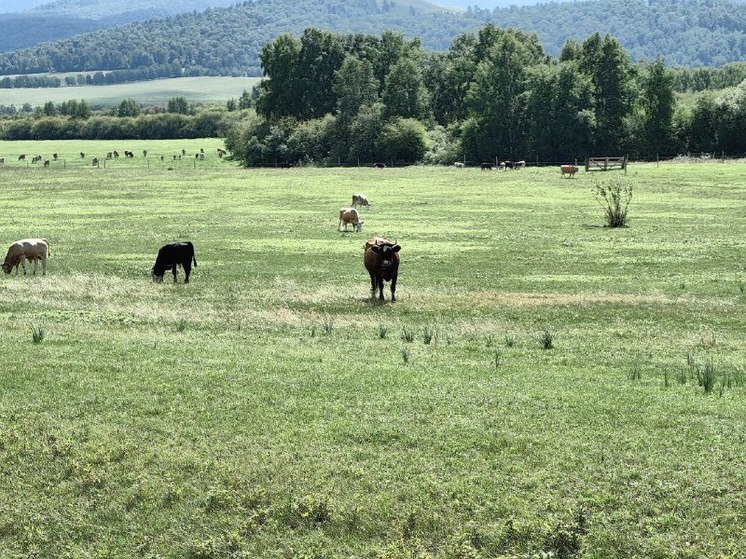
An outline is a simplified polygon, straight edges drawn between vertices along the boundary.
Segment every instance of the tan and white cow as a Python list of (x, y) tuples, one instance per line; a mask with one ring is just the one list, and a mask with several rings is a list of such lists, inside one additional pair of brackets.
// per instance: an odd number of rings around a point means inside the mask
[(13, 267), (15, 267), (17, 276), (19, 264), (23, 269), (25, 275), (27, 275), (26, 260), (33, 261), (33, 274), (36, 275), (37, 263), (41, 261), (43, 273), (46, 276), (47, 265), (47, 261), (51, 256), (49, 244), (47, 240), (43, 239), (23, 239), (13, 242), (8, 251), (2, 266), (3, 270), (6, 274), (10, 274)]
[(360, 220), (358, 211), (354, 208), (340, 208), (339, 215), (339, 230), (342, 230), (343, 224), (346, 232), (348, 224), (352, 224), (354, 232), (361, 232), (363, 222)]

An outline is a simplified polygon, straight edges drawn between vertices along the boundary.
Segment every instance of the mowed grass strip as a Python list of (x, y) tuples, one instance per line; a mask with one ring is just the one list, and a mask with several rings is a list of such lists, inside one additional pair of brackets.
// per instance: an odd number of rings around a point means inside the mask
[[(506, 173), (436, 168), (247, 170), (227, 165), (176, 171), (130, 167), (98, 171), (2, 169), (0, 246), (30, 235), (49, 239), (53, 256), (47, 277), (0, 277), (0, 334), (4, 363), (0, 377), (0, 548), (7, 557), (149, 556), (174, 557), (530, 557), (552, 552), (557, 557), (738, 557), (744, 548), (746, 394), (744, 331), (746, 170), (739, 165), (634, 165), (627, 177), (635, 186), (628, 229), (608, 230), (592, 193), (595, 174), (563, 181), (557, 169), (528, 169)], [(396, 304), (371, 302), (361, 245), (375, 233), (400, 242), (402, 261)], [(160, 245), (181, 238), (194, 242), (198, 264), (189, 285), (152, 284), (149, 273)], [(349, 204), (353, 192), (365, 192), (372, 202), (360, 234), (338, 232), (338, 209)], [(700, 382), (709, 366), (715, 373), (714, 389), (707, 394)], [(166, 142), (151, 149), (168, 152), (177, 146)], [(73, 141), (55, 150), (82, 151)], [(85, 145), (86, 150), (107, 150), (105, 143)]]

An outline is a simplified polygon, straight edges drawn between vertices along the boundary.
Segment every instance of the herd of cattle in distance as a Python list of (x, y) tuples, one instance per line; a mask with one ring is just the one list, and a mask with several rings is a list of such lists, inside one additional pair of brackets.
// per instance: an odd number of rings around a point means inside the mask
[[(52, 161), (58, 161), (60, 157), (58, 153), (53, 153), (50, 160), (39, 154), (35, 155), (31, 157), (31, 163), (34, 164), (43, 161), (43, 167), (49, 167)], [(118, 159), (121, 155), (116, 149), (106, 153), (106, 157), (93, 157), (91, 160), (91, 166), (98, 166), (103, 159), (109, 160)], [(171, 158), (175, 161), (187, 156), (187, 151), (182, 148), (181, 153), (173, 154)], [(205, 160), (205, 151), (200, 147), (200, 151), (194, 154), (195, 160)], [(126, 158), (135, 158), (134, 152), (129, 150), (123, 150), (122, 155)], [(227, 153), (226, 149), (217, 148), (216, 153), (221, 160)], [(27, 161), (27, 154), (22, 154), (18, 156), (18, 161)], [(142, 150), (142, 158), (148, 158), (148, 150)], [(79, 152), (80, 159), (86, 159), (86, 152)], [(5, 165), (5, 157), (0, 157), (0, 165)], [(163, 162), (167, 159), (165, 155), (160, 155), (160, 161)]]
[[(396, 287), (400, 257), (399, 253), (401, 246), (382, 237), (373, 237), (364, 244), (363, 262), (371, 281), (371, 297), (374, 299), (378, 290), (380, 301), (384, 300), (384, 282), (390, 282), (391, 301), (396, 302)], [(189, 241), (180, 241), (167, 244), (159, 249), (150, 274), (154, 283), (162, 283), (166, 272), (171, 270), (175, 284), (177, 280), (177, 268), (181, 265), (185, 275), (184, 284), (189, 283), (192, 265), (197, 266), (194, 245)], [(36, 275), (38, 263), (41, 263), (43, 276), (47, 274), (47, 262), (51, 255), (50, 244), (46, 239), (30, 238), (13, 242), (9, 248), (2, 266), (3, 271), (8, 275), (15, 268), (17, 276), (19, 267), (23, 269), (24, 275), (28, 274), (26, 262), (33, 264), (33, 275)], [(369, 209), (371, 205), (366, 196), (362, 194), (353, 194), (351, 208), (340, 208), (340, 229), (352, 223), (356, 233), (362, 230), (362, 222), (359, 218), (358, 207), (365, 207)]]

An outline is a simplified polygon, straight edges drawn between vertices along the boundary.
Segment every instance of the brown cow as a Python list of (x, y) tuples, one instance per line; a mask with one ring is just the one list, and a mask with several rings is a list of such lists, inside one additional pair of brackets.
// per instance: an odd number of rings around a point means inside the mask
[(382, 237), (374, 237), (366, 242), (364, 248), (364, 265), (369, 274), (371, 281), (371, 298), (375, 298), (377, 288), (379, 292), (379, 298), (382, 302), (384, 298), (383, 290), (385, 281), (391, 281), (391, 301), (395, 303), (396, 299), (395, 293), (400, 259), (399, 252), (401, 248), (398, 244), (393, 243)]
[(341, 230), (344, 223), (344, 230), (347, 231), (347, 225), (352, 223), (354, 232), (361, 232), (363, 222), (360, 221), (358, 211), (354, 208), (340, 208), (339, 213), (339, 230)]
[(563, 178), (568, 174), (568, 178), (574, 178), (575, 173), (577, 173), (579, 169), (577, 166), (573, 165), (562, 165), (561, 168), (561, 174)]
[(10, 274), (13, 267), (15, 267), (17, 276), (19, 264), (23, 269), (25, 275), (27, 275), (26, 264), (26, 260), (33, 261), (33, 274), (36, 274), (38, 260), (41, 261), (42, 265), (43, 274), (46, 275), (47, 265), (47, 259), (51, 257), (51, 253), (48, 242), (44, 239), (22, 239), (11, 244), (2, 266), (3, 270), (6, 274)]

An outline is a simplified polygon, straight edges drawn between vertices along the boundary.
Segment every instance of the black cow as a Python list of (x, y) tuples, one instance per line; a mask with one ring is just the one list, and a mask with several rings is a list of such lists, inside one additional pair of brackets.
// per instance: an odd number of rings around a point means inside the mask
[(379, 297), (382, 302), (384, 298), (383, 290), (385, 281), (391, 281), (391, 301), (395, 303), (396, 299), (395, 295), (400, 257), (399, 252), (401, 248), (398, 244), (393, 243), (381, 237), (374, 237), (366, 242), (364, 256), (364, 265), (370, 276), (371, 280), (371, 296), (373, 299), (377, 288), (379, 291)]
[(380, 169), (384, 169), (386, 168), (386, 164), (384, 163), (374, 163), (374, 167)]
[(513, 170), (515, 168), (515, 164), (513, 161), (507, 160), (503, 162), (504, 164), (504, 168), (507, 169)]
[(184, 283), (188, 283), (192, 265), (197, 266), (194, 250), (192, 243), (188, 241), (184, 242), (176, 242), (165, 245), (159, 250), (155, 263), (152, 269), (152, 277), (154, 282), (161, 283), (167, 270), (171, 269), (174, 277), (174, 283), (177, 283), (177, 266), (181, 265), (185, 273), (185, 279)]
[(286, 163), (280, 163), (278, 166), (279, 168), (284, 169), (289, 169), (293, 167), (293, 164), (285, 162)]
[(480, 164), (480, 167), (482, 171), (487, 170), (492, 170), (494, 166), (494, 164), (489, 162), (484, 162)]

